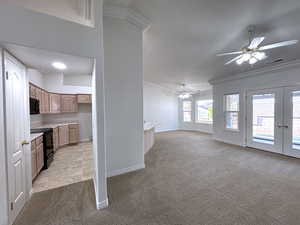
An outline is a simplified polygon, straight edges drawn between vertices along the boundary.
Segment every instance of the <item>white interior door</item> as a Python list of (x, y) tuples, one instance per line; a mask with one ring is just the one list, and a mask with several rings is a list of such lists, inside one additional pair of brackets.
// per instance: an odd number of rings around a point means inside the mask
[(9, 212), (10, 223), (13, 221), (25, 204), (25, 191), (26, 189), (25, 184), (26, 180), (25, 171), (25, 159), (24, 142), (26, 135), (25, 129), (26, 109), (24, 97), (26, 89), (26, 78), (25, 71), (21, 68), (12, 60), (7, 57), (5, 59), (5, 81), (6, 117), (7, 151), (7, 157), (8, 161), (7, 165), (8, 169)]
[(275, 88), (273, 89), (267, 89), (255, 91), (251, 91), (247, 93), (247, 145), (250, 147), (256, 148), (273, 152), (282, 153), (283, 137), (283, 88)]
[(285, 91), (284, 98), (284, 115), (285, 113), (284, 120), (284, 154), (300, 158), (300, 86), (296, 86), (292, 87), (289, 87), (285, 88), (284, 93)]

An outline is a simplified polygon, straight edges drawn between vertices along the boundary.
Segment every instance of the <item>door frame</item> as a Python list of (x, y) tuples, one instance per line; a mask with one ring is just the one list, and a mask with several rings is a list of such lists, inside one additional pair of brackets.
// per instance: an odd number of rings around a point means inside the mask
[[(253, 90), (248, 90), (246, 93), (246, 145), (249, 147), (255, 148), (276, 153), (278, 153), (282, 154), (283, 132), (283, 130), (278, 128), (277, 125), (283, 123), (283, 107), (282, 102), (283, 96), (283, 92), (282, 88), (278, 87), (274, 88), (269, 88)], [(252, 137), (253, 119), (253, 115), (252, 117), (253, 112), (252, 95), (258, 94), (268, 94), (270, 93), (274, 93), (275, 94), (274, 117), (275, 115), (274, 122), (274, 145), (257, 142), (254, 142)], [(279, 102), (275, 100), (279, 98)]]
[(285, 110), (284, 121), (284, 125), (287, 126), (284, 132), (284, 138), (285, 142), (283, 144), (283, 153), (286, 155), (294, 157), (300, 158), (300, 150), (296, 150), (292, 148), (293, 130), (293, 118), (292, 120), (293, 114), (293, 105), (291, 93), (294, 91), (300, 91), (300, 85), (296, 85), (292, 86), (286, 87), (284, 89), (284, 106)]
[[(3, 104), (4, 118), (4, 122), (6, 125), (7, 111), (6, 104), (5, 102), (6, 94), (5, 87), (6, 89), (5, 75), (6, 71), (5, 64), (5, 60), (9, 60), (14, 63), (18, 67), (19, 67), (23, 74), (25, 79), (24, 86), (24, 96), (23, 96), (25, 104), (24, 113), (24, 135), (25, 139), (30, 143), (30, 124), (29, 101), (29, 80), (26, 67), (23, 63), (6, 50), (2, 48), (2, 65), (3, 87), (3, 97), (4, 101)], [(24, 177), (25, 183), (25, 202), (29, 200), (31, 196), (32, 192), (32, 185), (31, 181), (32, 177), (31, 172), (31, 148), (30, 144), (23, 146), (24, 154), (24, 159), (25, 179)], [(7, 129), (5, 124), (4, 129), (5, 141), (4, 139), (5, 147), (6, 175), (5, 180), (7, 199), (7, 216), (9, 224), (13, 223), (10, 212), (10, 207), (9, 190), (8, 185), (9, 187), (9, 182), (8, 175), (9, 177), (8, 165), (8, 161), (9, 157), (7, 149)]]

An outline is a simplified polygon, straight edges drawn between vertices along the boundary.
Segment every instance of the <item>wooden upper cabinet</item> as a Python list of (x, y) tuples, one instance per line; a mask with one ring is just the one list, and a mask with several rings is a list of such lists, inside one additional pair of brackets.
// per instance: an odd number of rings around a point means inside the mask
[(63, 125), (65, 126), (59, 126), (59, 146), (63, 146), (69, 144), (69, 126), (67, 125)]
[(90, 94), (78, 94), (77, 97), (77, 102), (81, 104), (81, 103), (85, 104), (89, 104), (92, 103), (92, 99)]
[(76, 112), (78, 111), (77, 96), (75, 95), (70, 95), (72, 94), (68, 95), (64, 94), (65, 95), (61, 95), (61, 112), (65, 113), (69, 113)]
[(39, 100), (39, 106), (40, 112), (41, 114), (43, 110), (42, 107), (42, 90), (38, 88), (36, 88), (36, 99)]
[(34, 85), (30, 84), (29, 86), (30, 88), (30, 97), (36, 99), (37, 98), (36, 93), (36, 89), (37, 89)]
[(50, 108), (49, 93), (45, 91), (42, 93), (44, 94), (43, 97), (44, 111), (44, 113), (50, 113)]
[(50, 106), (50, 113), (60, 113), (61, 111), (61, 96), (59, 94), (55, 94), (51, 93), (49, 94)]

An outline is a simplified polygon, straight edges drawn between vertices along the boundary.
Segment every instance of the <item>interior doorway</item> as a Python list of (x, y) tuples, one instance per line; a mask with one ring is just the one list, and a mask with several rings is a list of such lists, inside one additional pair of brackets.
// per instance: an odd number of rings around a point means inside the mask
[(290, 87), (281, 87), (269, 89), (250, 91), (247, 94), (247, 146), (260, 149), (287, 155), (296, 157), (300, 157), (300, 86), (292, 86)]
[(3, 48), (3, 58), (5, 101), (6, 153), (7, 157), (8, 193), (9, 219), (12, 224), (31, 194), (58, 188), (80, 182), (92, 180), (94, 175), (93, 151), (92, 108), (92, 78), (95, 74), (94, 59), (83, 57), (67, 55), (5, 43), (0, 43)]

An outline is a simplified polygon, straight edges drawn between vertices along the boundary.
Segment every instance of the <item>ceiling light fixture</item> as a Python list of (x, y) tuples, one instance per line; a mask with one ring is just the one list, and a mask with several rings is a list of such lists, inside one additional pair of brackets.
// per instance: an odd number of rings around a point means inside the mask
[(187, 99), (191, 97), (192, 96), (190, 92), (188, 91), (186, 91), (186, 85), (184, 84), (182, 84), (181, 87), (182, 90), (180, 91), (178, 97), (183, 100), (183, 99)]
[(53, 67), (59, 70), (63, 70), (67, 69), (67, 67), (64, 63), (60, 62), (53, 62), (52, 65)]

